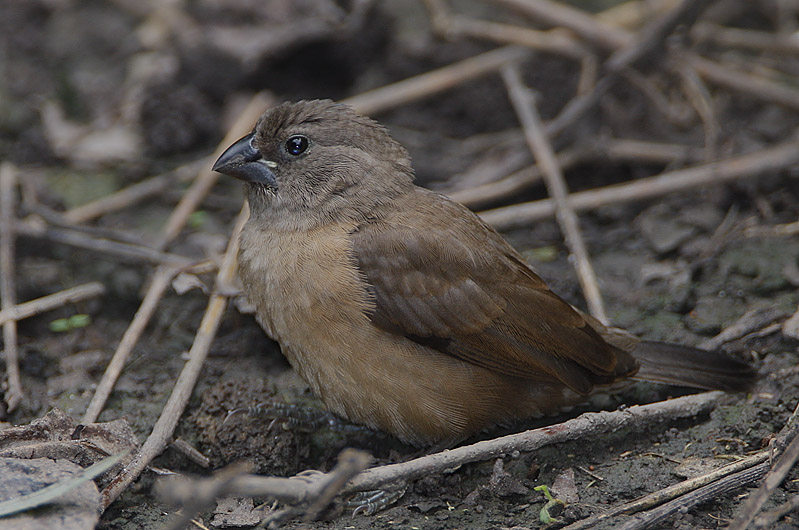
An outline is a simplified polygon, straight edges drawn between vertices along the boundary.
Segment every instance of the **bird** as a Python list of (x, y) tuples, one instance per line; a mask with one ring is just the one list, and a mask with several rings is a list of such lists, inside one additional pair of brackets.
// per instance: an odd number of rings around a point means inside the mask
[(276, 105), (261, 115), (252, 132), (231, 145), (215, 162), (213, 170), (242, 180), (251, 215), (241, 232), (238, 265), (243, 288), (265, 333), (278, 342), (287, 360), (332, 413), (349, 421), (389, 433), (407, 443), (421, 447), (450, 447), (490, 427), (558, 413), (582, 402), (593, 393), (631, 378), (697, 388), (742, 391), (750, 389), (757, 374), (749, 364), (722, 353), (673, 344), (642, 340), (618, 328), (609, 327), (558, 297), (504, 238), (463, 205), (413, 183), (415, 175), (408, 152), (382, 125), (348, 106), (328, 100), (305, 100)]

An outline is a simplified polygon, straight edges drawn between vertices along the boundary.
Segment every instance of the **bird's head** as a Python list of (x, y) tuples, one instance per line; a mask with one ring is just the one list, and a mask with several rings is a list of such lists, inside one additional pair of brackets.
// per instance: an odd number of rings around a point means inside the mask
[(370, 215), (373, 209), (412, 187), (413, 173), (407, 151), (389, 135), (385, 128), (373, 120), (358, 114), (348, 106), (327, 100), (314, 100), (280, 104), (265, 112), (259, 120), (253, 132), (237, 141), (220, 156), (212, 169), (245, 181), (252, 214), (291, 227), (308, 228), (314, 225), (359, 216)]

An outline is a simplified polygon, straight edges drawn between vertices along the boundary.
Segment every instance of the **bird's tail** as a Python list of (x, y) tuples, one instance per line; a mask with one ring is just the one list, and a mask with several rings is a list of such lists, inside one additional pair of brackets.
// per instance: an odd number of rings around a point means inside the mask
[(709, 351), (682, 345), (650, 341), (641, 341), (631, 353), (640, 362), (640, 369), (634, 377), (635, 379), (703, 389), (731, 391), (737, 392), (750, 390), (756, 379), (756, 370), (748, 364), (717, 351)]

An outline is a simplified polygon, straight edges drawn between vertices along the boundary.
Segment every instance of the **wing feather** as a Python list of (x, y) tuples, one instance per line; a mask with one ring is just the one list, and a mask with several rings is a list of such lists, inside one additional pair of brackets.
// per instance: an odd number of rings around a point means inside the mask
[(393, 208), (391, 216), (369, 220), (352, 233), (354, 258), (375, 299), (374, 310), (370, 316), (374, 324), (389, 332), (396, 333), (441, 352), (506, 375), (534, 380), (558, 379), (577, 392), (588, 393), (596, 384), (607, 383), (635, 372), (637, 366), (631, 356), (605, 342), (584, 317), (551, 291), (514, 249), (489, 227), (463, 207), (430, 192), (416, 192), (404, 208)]

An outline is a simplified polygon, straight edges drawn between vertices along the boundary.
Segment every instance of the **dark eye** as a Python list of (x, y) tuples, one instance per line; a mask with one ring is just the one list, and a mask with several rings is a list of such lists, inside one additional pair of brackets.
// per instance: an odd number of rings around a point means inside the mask
[(309, 141), (307, 137), (299, 135), (292, 136), (286, 141), (285, 148), (288, 153), (294, 156), (298, 156), (302, 154), (307, 149), (309, 145)]

